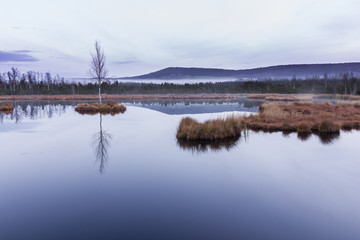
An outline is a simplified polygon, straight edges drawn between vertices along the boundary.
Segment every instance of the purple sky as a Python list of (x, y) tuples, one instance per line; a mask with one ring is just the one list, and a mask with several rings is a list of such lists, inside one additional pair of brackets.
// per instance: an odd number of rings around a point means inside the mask
[(69, 1), (12, 0), (1, 3), (2, 11), (0, 25), (0, 72), (9, 70), (12, 65), (23, 71), (32, 70), (43, 72), (47, 71), (67, 77), (87, 77), (91, 51), (96, 40), (100, 41), (105, 52), (110, 76), (129, 76), (142, 74), (172, 66), (240, 69), (281, 64), (355, 62), (360, 61), (360, 1), (356, 0), (327, 1), (299, 0), (221, 0), (175, 0), (171, 1), (159, 0), (150, 1), (140, 0)]

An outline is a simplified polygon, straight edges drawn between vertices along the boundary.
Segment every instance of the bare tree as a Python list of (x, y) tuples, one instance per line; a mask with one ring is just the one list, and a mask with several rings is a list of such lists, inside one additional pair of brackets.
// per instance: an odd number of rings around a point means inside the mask
[(101, 48), (100, 44), (97, 40), (95, 43), (95, 53), (90, 53), (92, 58), (91, 61), (89, 73), (93, 78), (97, 79), (99, 87), (99, 102), (101, 105), (101, 84), (103, 79), (107, 77), (108, 72), (105, 66), (106, 59), (104, 53), (104, 52)]
[(16, 82), (19, 77), (20, 77), (20, 73), (18, 69), (14, 67), (12, 67), (10, 72), (9, 70), (7, 73), (7, 74), (9, 82), (10, 87), (12, 91), (15, 91), (16, 89)]

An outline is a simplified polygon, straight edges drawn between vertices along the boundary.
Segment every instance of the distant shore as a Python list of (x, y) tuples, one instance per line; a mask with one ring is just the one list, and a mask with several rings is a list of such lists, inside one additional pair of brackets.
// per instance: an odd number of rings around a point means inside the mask
[[(319, 94), (220, 94), (204, 94), (198, 93), (200, 94), (102, 94), (102, 99), (110, 101), (124, 101), (133, 100), (137, 101), (146, 100), (188, 100), (192, 99), (194, 100), (198, 99), (221, 100), (242, 98), (246, 98), (250, 100), (271, 101), (311, 101), (315, 99), (326, 99), (349, 100), (360, 100), (360, 95)], [(69, 94), (67, 95), (0, 95), (0, 102), (13, 101), (88, 101), (95, 101), (99, 99), (97, 94), (90, 95), (82, 94), (77, 94), (73, 95)]]
[[(247, 94), (102, 94), (102, 99), (105, 100), (175, 100), (198, 99), (234, 99), (247, 96)], [(35, 100), (33, 101), (42, 100), (49, 101), (53, 100), (62, 101), (69, 101), (92, 100), (98, 100), (98, 95), (83, 95), (78, 94), (74, 95), (4, 95), (0, 96), (0, 102), (9, 101), (20, 101)]]

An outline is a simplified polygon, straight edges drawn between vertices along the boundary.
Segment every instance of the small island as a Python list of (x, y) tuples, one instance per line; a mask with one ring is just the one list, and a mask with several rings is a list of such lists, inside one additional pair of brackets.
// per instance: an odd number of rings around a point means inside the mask
[(75, 111), (82, 114), (94, 114), (99, 113), (106, 114), (110, 114), (115, 115), (113, 114), (123, 113), (126, 111), (126, 107), (124, 105), (116, 103), (117, 102), (110, 102), (106, 103), (101, 103), (103, 104), (97, 103), (82, 103), (76, 106)]
[(7, 114), (9, 114), (13, 112), (14, 108), (12, 105), (13, 104), (5, 103), (1, 105), (0, 106), (0, 112)]

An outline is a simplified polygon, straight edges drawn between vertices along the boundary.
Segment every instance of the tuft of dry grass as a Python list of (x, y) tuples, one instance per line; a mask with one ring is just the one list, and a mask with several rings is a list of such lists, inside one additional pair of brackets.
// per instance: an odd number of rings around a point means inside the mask
[(9, 114), (13, 112), (14, 108), (12, 105), (13, 104), (5, 103), (1, 105), (0, 108), (0, 112), (7, 114)]
[(94, 103), (89, 104), (87, 103), (83, 103), (76, 106), (75, 111), (76, 111), (82, 114), (94, 114), (98, 113), (107, 114), (114, 114), (123, 113), (126, 111), (126, 107), (123, 105), (119, 104), (115, 102), (110, 102), (108, 103), (102, 103), (104, 104)]
[(240, 136), (242, 131), (245, 127), (242, 122), (238, 120), (238, 118), (233, 115), (226, 118), (222, 119), (209, 120), (201, 123), (191, 118), (187, 117), (182, 119), (178, 128), (176, 136), (177, 138), (189, 141), (202, 140), (216, 140), (230, 138), (236, 138)]

